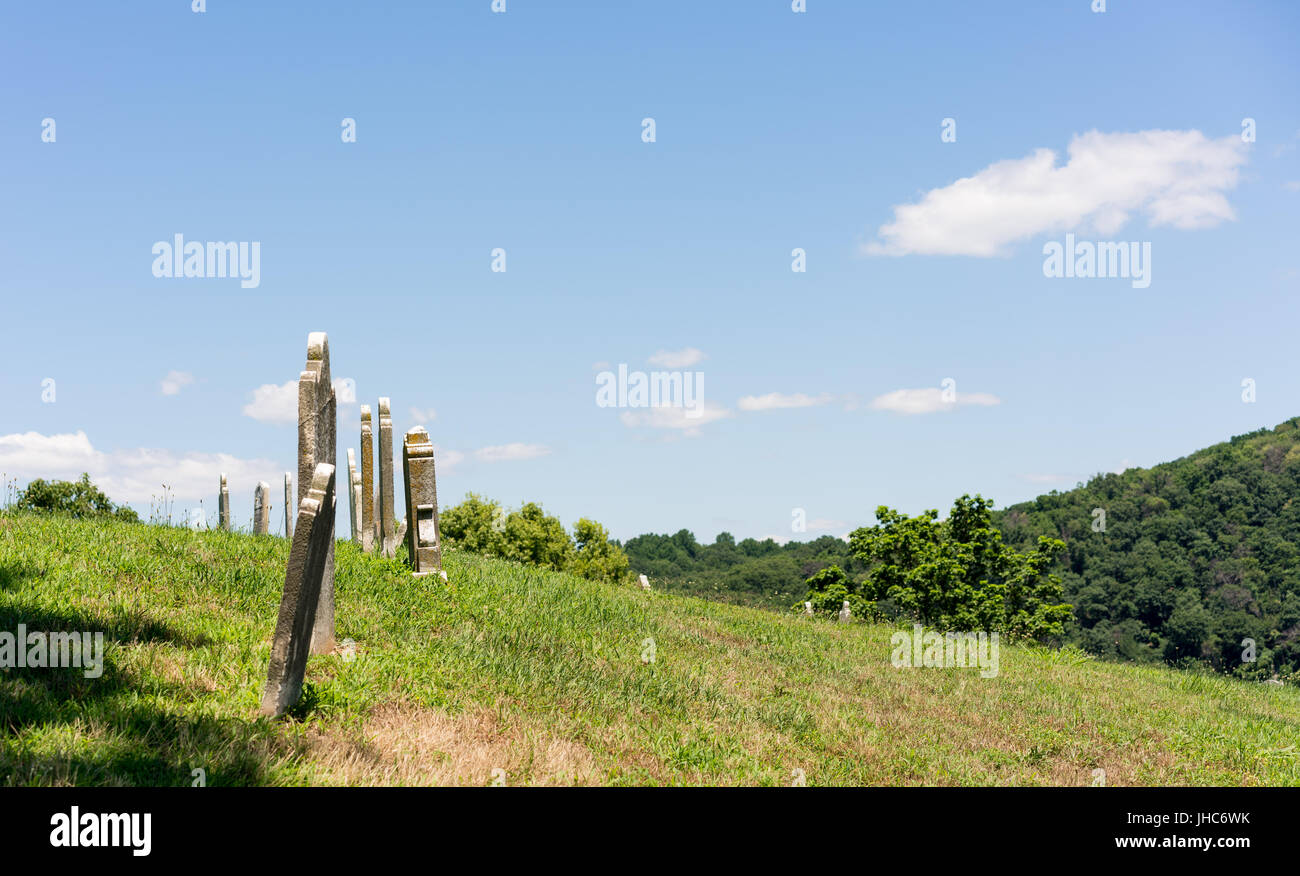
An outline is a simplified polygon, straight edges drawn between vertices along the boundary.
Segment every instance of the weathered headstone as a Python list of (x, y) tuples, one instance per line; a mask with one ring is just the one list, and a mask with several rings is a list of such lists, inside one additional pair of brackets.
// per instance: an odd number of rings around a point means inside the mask
[(812, 603), (811, 601), (804, 601), (804, 614), (811, 617), (814, 613)]
[(219, 528), (225, 531), (230, 531), (232, 527), (231, 518), (230, 500), (226, 474), (222, 473), (220, 477), (219, 508)]
[(434, 448), (424, 427), (415, 427), (406, 433), (403, 445), (403, 459), (406, 511), (406, 540), (409, 558), (416, 577), (442, 572), (441, 544), (436, 488)]
[(259, 482), (255, 492), (253, 520), (253, 533), (258, 534), (267, 534), (269, 530), (270, 496), (270, 486), (265, 482)]
[(652, 589), (646, 574), (639, 574), (638, 579), (641, 589), (647, 591)]
[(292, 484), (292, 476), (290, 472), (285, 472), (284, 479), (284, 498), (285, 508), (284, 512), (285, 522), (285, 532), (286, 538), (292, 539), (293, 533), (293, 523), (294, 517), (293, 512), (296, 504), (294, 498)]
[(272, 643), (267, 680), (261, 704), (261, 714), (276, 717), (283, 715), (297, 700), (301, 694), (307, 659), (313, 647), (313, 634), (321, 589), (333, 542), (335, 507), (335, 470), (333, 465), (321, 462), (306, 481), (309, 487), (298, 507), (297, 525), (287, 565), (285, 584)]
[(393, 469), (393, 447), (392, 424), (389, 398), (381, 397), (379, 401), (379, 442), (378, 446), (379, 500), (380, 545), (383, 556), (390, 558), (395, 556), (397, 542), (396, 538)]
[[(298, 387), (298, 506), (306, 496), (318, 463), (325, 463), (333, 467), (336, 459), (336, 396), (331, 382), (328, 339), (324, 332), (314, 332), (309, 335), (306, 368), (300, 375)], [(329, 530), (328, 553), (321, 583), (312, 639), (312, 653), (330, 653), (334, 647), (334, 537), (335, 525), (334, 506), (331, 504), (326, 524)]]
[(360, 490), (354, 449), (350, 448), (347, 450), (348, 470), (348, 486), (347, 497), (349, 505), (351, 538), (354, 544), (360, 545), (360, 529), (361, 525), (359, 504)]
[(839, 613), (838, 618), (840, 622), (845, 623), (850, 622), (852, 614), (850, 604), (847, 600), (845, 600)]
[(367, 553), (373, 552), (375, 544), (376, 523), (374, 509), (375, 496), (373, 446), (373, 432), (371, 412), (369, 405), (362, 405), (360, 409), (361, 423), (361, 541), (363, 551)]

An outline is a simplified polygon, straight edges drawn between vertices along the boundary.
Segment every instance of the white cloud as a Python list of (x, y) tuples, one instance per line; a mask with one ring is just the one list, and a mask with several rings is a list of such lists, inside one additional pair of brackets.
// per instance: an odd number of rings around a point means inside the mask
[(731, 411), (716, 404), (705, 402), (702, 407), (695, 408), (699, 415), (693, 417), (688, 415), (692, 411), (684, 407), (662, 406), (650, 408), (624, 411), (620, 416), (621, 421), (630, 428), (642, 427), (660, 429), (678, 430), (685, 436), (694, 437), (699, 435), (701, 427), (711, 422), (731, 417)]
[(1246, 162), (1247, 146), (1237, 134), (1211, 141), (1198, 131), (1149, 131), (1105, 134), (1094, 130), (1074, 137), (1068, 147), (1068, 162), (1058, 167), (1056, 152), (1042, 147), (1024, 158), (1000, 161), (949, 185), (926, 192), (917, 203), (895, 205), (893, 221), (880, 227), (877, 240), (866, 244), (867, 253), (888, 255), (929, 254), (989, 257), (1002, 254), (1008, 245), (1033, 235), (1064, 230), (1094, 231), (1102, 235), (1116, 234), (1135, 212), (1142, 212), (1152, 226), (1167, 225), (1182, 229), (1210, 227), (1236, 217), (1224, 193), (1237, 185), (1239, 167)]
[[(445, 448), (434, 444), (434, 455), (436, 468), (439, 473), (445, 473), (458, 466), (465, 460), (466, 456), (463, 452)], [(400, 455), (396, 460), (397, 466), (401, 465)], [(394, 468), (395, 472), (401, 468)]]
[[(236, 512), (247, 504), (247, 513), (251, 516), (254, 488), (263, 479), (274, 486), (283, 484), (284, 465), (265, 459), (245, 460), (223, 453), (177, 452), (160, 449), (141, 448), (108, 452), (96, 450), (83, 430), (72, 434), (45, 435), (31, 432), (0, 436), (0, 471), (20, 479), (74, 479), (84, 472), (115, 501), (148, 505), (152, 499), (163, 495), (163, 484), (167, 484), (175, 501), (196, 503), (201, 498), (211, 499), (218, 493), (220, 473), (226, 473)], [(215, 512), (215, 504), (207, 511)]]
[(835, 519), (819, 518), (807, 521), (805, 525), (808, 532), (819, 532), (843, 529), (849, 525), (847, 522)]
[(437, 416), (436, 410), (432, 408), (428, 408), (410, 407), (410, 413), (411, 419), (420, 424), (424, 425), (435, 420)]
[[(265, 384), (252, 391), (252, 400), (241, 409), (243, 414), (261, 422), (276, 423), (296, 423), (298, 418), (298, 380), (290, 380), (281, 385)], [(333, 381), (337, 405), (352, 404), (356, 402), (355, 381), (351, 378), (340, 378)]]
[(963, 405), (991, 406), (1000, 404), (1001, 400), (995, 396), (987, 393), (955, 393), (955, 401), (944, 401), (943, 390), (936, 388), (920, 388), (918, 389), (900, 389), (879, 396), (872, 400), (870, 407), (877, 410), (885, 410), (908, 415), (930, 413), (947, 410)]
[(532, 459), (547, 455), (551, 452), (548, 448), (542, 445), (516, 442), (504, 445), (484, 447), (474, 451), (474, 458), (484, 462), (492, 462), (522, 460)]
[(738, 406), (741, 410), (750, 411), (762, 411), (819, 406), (832, 402), (835, 398), (831, 394), (823, 393), (817, 396), (811, 396), (801, 393), (791, 394), (770, 393), (760, 396), (746, 396), (739, 399)]
[[(356, 403), (355, 379), (350, 378), (338, 378), (333, 381), (333, 386), (336, 396), (336, 404), (340, 405)], [(296, 394), (295, 396), (295, 408), (296, 406)], [(296, 382), (295, 384), (295, 395), (296, 393)]]
[(696, 348), (686, 348), (682, 350), (676, 351), (659, 350), (648, 358), (650, 364), (670, 369), (678, 369), (691, 367), (706, 358), (705, 354)]
[(194, 376), (189, 372), (171, 370), (160, 383), (161, 391), (163, 395), (178, 395), (183, 387), (194, 382)]
[(1300, 192), (1300, 180), (1291, 180), (1283, 183), (1283, 189), (1287, 191), (1296, 192)]
[(281, 385), (265, 384), (252, 391), (252, 400), (242, 408), (242, 413), (258, 421), (276, 423), (288, 423), (297, 421), (298, 390), (298, 380), (291, 380)]

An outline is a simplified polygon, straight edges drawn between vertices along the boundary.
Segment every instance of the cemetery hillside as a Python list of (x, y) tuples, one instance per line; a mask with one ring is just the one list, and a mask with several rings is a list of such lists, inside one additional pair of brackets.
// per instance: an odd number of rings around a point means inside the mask
[[(1160, 665), (1102, 661), (1078, 651), (1003, 641), (993, 674), (975, 667), (904, 671), (890, 664), (895, 632), (912, 632), (911, 623), (839, 622), (833, 614), (781, 613), (644, 588), (625, 579), (594, 578), (443, 546), (440, 575), (412, 575), (405, 542), (389, 557), (340, 538), (334, 549), (333, 649), (307, 658), (302, 692), (279, 719), (262, 713), (273, 640), (298, 538), (139, 523), (104, 501), (73, 513), (12, 507), (0, 512), (0, 632), (103, 630), (102, 665), (97, 669), (12, 667), (0, 673), (0, 777), (14, 785), (521, 785), (790, 785), (889, 785), (1300, 784), (1300, 689)], [(1156, 559), (1167, 541), (1126, 520), (1127, 506), (1115, 503), (1108, 528)], [(1070, 569), (1091, 587), (1092, 556), (1085, 549)], [(1113, 596), (1102, 591), (1086, 605), (1111, 609)], [(1287, 472), (1292, 458), (1286, 450), (1270, 466)], [(1021, 527), (1034, 527), (1040, 510), (1026, 509)], [(1166, 496), (1165, 481), (1154, 480), (1151, 496)], [(1123, 585), (1123, 569), (1104, 573)], [(1220, 487), (1226, 506), (1236, 495)]]

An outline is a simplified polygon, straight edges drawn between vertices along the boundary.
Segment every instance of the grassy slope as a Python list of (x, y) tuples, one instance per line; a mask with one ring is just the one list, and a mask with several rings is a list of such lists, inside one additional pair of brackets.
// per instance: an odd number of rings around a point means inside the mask
[[(1092, 784), (1094, 768), (1105, 769), (1109, 784), (1300, 784), (1300, 691), (1130, 665), (1096, 663), (1065, 653), (1003, 646), (1000, 676), (985, 681), (974, 670), (894, 669), (889, 662), (891, 628), (813, 619), (605, 585), (454, 552), (445, 559), (452, 586), (413, 579), (398, 563), (364, 555), (340, 542), (337, 555), (338, 638), (357, 641), (357, 657), (314, 656), (308, 665), (309, 698), (292, 721), (272, 722), (256, 718), (288, 546), (272, 537), (0, 513), (0, 629), (105, 630), (108, 664), (102, 679), (86, 680), (78, 670), (10, 670), (0, 673), (0, 784), (189, 784), (194, 768), (204, 768), (208, 784), (487, 784), (500, 768), (509, 784), (788, 784), (798, 768), (811, 784)], [(656, 661), (641, 661), (645, 639), (654, 639)]]

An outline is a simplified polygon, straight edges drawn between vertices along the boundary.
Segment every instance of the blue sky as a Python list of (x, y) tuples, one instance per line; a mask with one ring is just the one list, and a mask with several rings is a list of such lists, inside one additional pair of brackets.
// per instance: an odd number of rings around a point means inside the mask
[[(622, 539), (647, 531), (808, 538), (870, 524), (880, 503), (915, 513), (976, 491), (1004, 505), (1123, 466), (1148, 466), (1300, 413), (1300, 374), (1295, 367), (1300, 191), (1300, 11), (1293, 3), (1204, 3), (1063, 2), (910, 4), (813, 0), (797, 15), (786, 0), (706, 3), (508, 1), (504, 15), (484, 1), (296, 6), (210, 1), (201, 15), (179, 0), (131, 4), (9, 4), (0, 14), (0, 249), (5, 326), (0, 388), (0, 469), (19, 480), (91, 472), (111, 493), (147, 513), (156, 484), (171, 483), (178, 508), (214, 508), (219, 471), (229, 471), (237, 523), (248, 525), (256, 480), (295, 470), (296, 426), (274, 403), (248, 408), (260, 386), (282, 387), (302, 370), (309, 331), (329, 332), (334, 377), (352, 379), (360, 404), (391, 396), (397, 433), (424, 423), (437, 447), (442, 505), (475, 491), (514, 506), (535, 499), (566, 522), (593, 516)], [(596, 376), (604, 368), (652, 371), (653, 360), (703, 374), (708, 415), (696, 421), (595, 405)], [(155, 278), (151, 247), (180, 233), (189, 241), (259, 241), (261, 281)], [(1077, 238), (1151, 243), (1151, 282), (1044, 277), (1044, 243)], [(358, 404), (340, 405), (340, 466), (358, 442)], [(804, 509), (809, 531), (791, 533), (793, 509)], [(958, 401), (932, 404), (949, 377)], [(356, 143), (342, 142), (342, 119), (356, 120)], [(491, 271), (493, 249), (506, 249), (507, 271)], [(806, 250), (806, 272), (791, 271), (793, 249)], [(642, 141), (642, 119), (655, 119), (655, 142)], [(956, 141), (942, 142), (943, 119), (955, 119)], [(1255, 120), (1255, 142), (1241, 141), (1244, 118)], [(1243, 379), (1255, 380), (1256, 401), (1243, 403)]]

